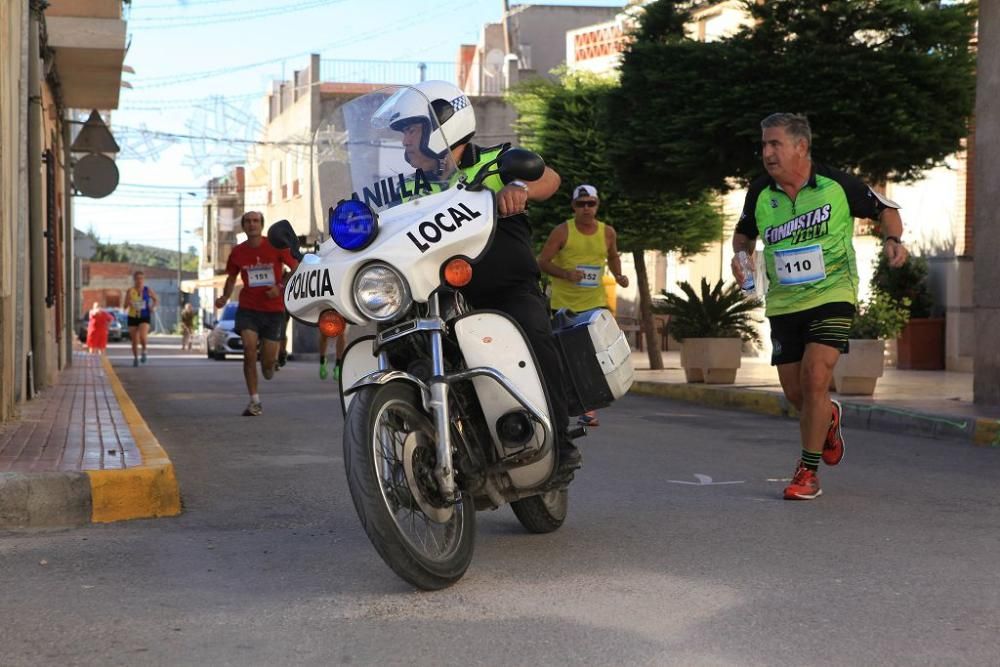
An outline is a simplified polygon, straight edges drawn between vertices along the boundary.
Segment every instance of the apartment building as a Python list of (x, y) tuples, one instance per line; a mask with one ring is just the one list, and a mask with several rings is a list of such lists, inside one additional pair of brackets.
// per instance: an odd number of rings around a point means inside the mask
[[(122, 17), (122, 0), (32, 0), (0, 3), (0, 190), (4, 194), (0, 201), (0, 422), (16, 417), (18, 406), (57, 380), (59, 371), (72, 362), (74, 326), (79, 307), (75, 279), (73, 214), (74, 174), (84, 160), (71, 150), (80, 126), (73, 121), (83, 113), (117, 109), (126, 47), (126, 24)], [(90, 161), (113, 171), (113, 160), (102, 152), (92, 152)]]

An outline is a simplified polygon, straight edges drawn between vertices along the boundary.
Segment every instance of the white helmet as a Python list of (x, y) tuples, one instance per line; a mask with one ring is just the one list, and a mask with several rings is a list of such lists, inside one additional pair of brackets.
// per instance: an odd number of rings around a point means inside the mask
[[(474, 111), (466, 94), (455, 85), (442, 81), (424, 81), (409, 87), (401, 88), (384, 102), (373, 116), (373, 124), (399, 131), (413, 123), (421, 123), (424, 129), (420, 149), (428, 157), (442, 159), (450, 149), (468, 142), (476, 132)], [(432, 113), (435, 123), (430, 121)]]

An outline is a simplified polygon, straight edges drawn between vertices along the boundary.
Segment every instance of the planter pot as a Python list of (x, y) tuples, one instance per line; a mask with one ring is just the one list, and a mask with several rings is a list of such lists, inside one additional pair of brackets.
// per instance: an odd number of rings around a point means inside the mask
[(850, 347), (849, 353), (840, 356), (834, 370), (834, 379), (837, 391), (839, 394), (872, 395), (879, 377), (883, 375), (884, 366), (885, 340), (857, 339), (851, 339), (849, 343)]
[(681, 343), (680, 354), (680, 362), (685, 374), (685, 378), (686, 382), (691, 383), (704, 382), (703, 366), (704, 358), (704, 346), (697, 342), (704, 339), (687, 339)]
[(683, 341), (681, 349), (681, 364), (684, 369), (686, 382), (703, 382), (711, 384), (731, 384), (735, 382), (736, 374), (741, 362), (742, 341), (738, 338), (688, 338)]
[(945, 318), (916, 318), (909, 321), (898, 339), (897, 348), (897, 368), (901, 369), (924, 370), (944, 370)]

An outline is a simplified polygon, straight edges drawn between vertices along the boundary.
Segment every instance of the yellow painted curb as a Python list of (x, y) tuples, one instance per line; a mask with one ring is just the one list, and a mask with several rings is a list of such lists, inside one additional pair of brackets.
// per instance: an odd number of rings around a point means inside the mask
[(1000, 446), (1000, 420), (982, 419), (977, 419), (975, 425), (975, 430), (973, 436), (974, 443), (978, 445), (983, 445)]
[(172, 464), (125, 390), (106, 355), (101, 360), (119, 405), (142, 457), (143, 465), (122, 470), (85, 470), (90, 480), (92, 499), (92, 522), (109, 522), (129, 519), (174, 516), (181, 512), (180, 493)]
[(643, 381), (635, 381), (630, 389), (632, 393), (643, 395), (658, 396), (717, 407), (741, 409), (772, 416), (791, 416), (795, 411), (778, 395), (766, 392), (731, 388), (726, 386), (680, 383), (663, 383)]

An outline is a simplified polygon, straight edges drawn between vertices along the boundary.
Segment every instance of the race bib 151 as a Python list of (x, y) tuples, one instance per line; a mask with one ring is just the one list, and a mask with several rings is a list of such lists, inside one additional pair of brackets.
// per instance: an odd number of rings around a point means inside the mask
[(275, 285), (275, 277), (273, 265), (267, 265), (260, 264), (247, 267), (248, 287), (269, 287)]

